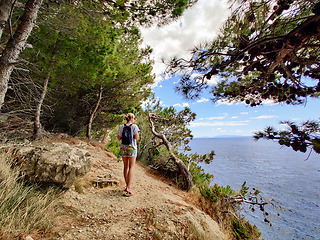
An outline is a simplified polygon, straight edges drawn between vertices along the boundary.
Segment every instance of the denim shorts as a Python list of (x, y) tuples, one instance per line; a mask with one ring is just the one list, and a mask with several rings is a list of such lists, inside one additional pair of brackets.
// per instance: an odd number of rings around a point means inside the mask
[(120, 156), (125, 157), (136, 157), (137, 155), (137, 149), (133, 148), (135, 147), (129, 146), (121, 146), (120, 149)]

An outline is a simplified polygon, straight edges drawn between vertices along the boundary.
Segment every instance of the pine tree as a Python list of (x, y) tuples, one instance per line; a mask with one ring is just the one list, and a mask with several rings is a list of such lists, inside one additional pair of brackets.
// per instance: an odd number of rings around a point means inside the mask
[[(271, 99), (276, 103), (297, 104), (303, 103), (307, 97), (318, 97), (320, 90), (320, 37), (320, 1), (291, 0), (244, 0), (235, 2), (239, 5), (226, 22), (218, 37), (211, 42), (193, 49), (191, 59), (174, 59), (170, 65), (170, 73), (184, 72), (177, 90), (188, 98), (196, 98), (200, 96), (202, 90), (208, 87), (207, 82), (214, 77), (219, 78), (219, 82), (211, 89), (213, 101), (241, 101), (251, 106), (263, 104), (264, 100)], [(309, 135), (311, 143), (307, 144), (300, 136), (299, 141), (295, 141), (294, 145), (300, 142), (302, 146), (309, 145), (316, 146), (312, 143), (318, 142), (320, 138), (319, 130)]]

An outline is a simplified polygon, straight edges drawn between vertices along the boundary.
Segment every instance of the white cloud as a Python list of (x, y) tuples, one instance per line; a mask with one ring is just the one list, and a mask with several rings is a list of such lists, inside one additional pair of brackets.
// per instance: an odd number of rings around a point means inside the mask
[[(230, 101), (226, 99), (222, 99), (217, 101), (217, 105), (215, 106), (224, 105), (237, 105), (244, 104), (245, 106), (245, 103), (240, 101)], [(263, 100), (262, 105), (266, 105), (270, 106), (279, 105), (280, 103), (273, 102), (275, 101), (271, 99), (268, 100)]]
[(209, 117), (205, 119), (207, 120), (219, 120), (220, 118), (220, 120), (224, 119), (229, 115), (226, 113), (225, 112), (223, 116), (213, 117)]
[(210, 80), (205, 80), (206, 84), (210, 86), (211, 85), (217, 85), (215, 84), (219, 83), (220, 80), (218, 76), (216, 75), (217, 76), (212, 76)]
[(187, 103), (181, 103), (183, 104), (178, 103), (176, 104), (174, 104), (173, 107), (179, 107), (184, 108), (185, 107), (189, 107), (189, 104)]
[(237, 119), (238, 117), (239, 116), (235, 116), (231, 117), (231, 119)]
[(249, 113), (247, 112), (242, 112), (239, 114), (246, 115)]
[(190, 123), (190, 127), (204, 127), (221, 126), (244, 126), (249, 125), (249, 122), (251, 121), (233, 121), (229, 122), (225, 121), (216, 121), (214, 122), (194, 122)]
[(197, 103), (207, 102), (211, 100), (203, 97), (201, 99), (197, 100)]
[(194, 120), (196, 121), (201, 121), (205, 119), (203, 118), (199, 118), (199, 119)]
[(271, 99), (266, 99), (268, 100), (263, 100), (262, 104), (265, 105), (271, 105), (271, 106), (275, 105), (279, 105), (281, 103), (278, 103)]
[(255, 117), (251, 117), (251, 119), (265, 119), (276, 118), (279, 116), (271, 115), (260, 115), (262, 116)]
[(166, 62), (170, 61), (174, 56), (181, 57), (189, 57), (189, 52), (194, 46), (204, 42), (212, 40), (216, 36), (229, 14), (228, 6), (226, 0), (221, 1), (219, 0), (199, 0), (194, 6), (186, 11), (179, 21), (174, 22), (161, 28), (155, 27), (141, 29), (143, 40), (144, 38), (144, 45), (150, 45), (154, 50), (152, 56), (155, 62), (153, 72), (157, 76), (156, 81), (159, 82), (164, 78), (160, 75), (164, 72), (166, 65), (162, 63), (162, 59)]
[(230, 105), (228, 106), (233, 105), (237, 105), (244, 104), (243, 102), (237, 101), (222, 100), (219, 100), (215, 103), (217, 103), (216, 106), (223, 105)]

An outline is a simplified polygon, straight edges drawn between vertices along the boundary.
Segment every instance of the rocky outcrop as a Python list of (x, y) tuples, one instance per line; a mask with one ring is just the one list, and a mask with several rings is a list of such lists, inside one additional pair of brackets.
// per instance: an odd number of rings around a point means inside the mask
[(40, 146), (36, 147), (32, 146), (16, 148), (14, 152), (15, 160), (14, 164), (19, 166), (21, 169), (21, 173), (25, 175), (30, 181), (48, 184), (46, 183), (60, 185), (63, 188), (67, 188), (71, 187), (76, 177), (84, 176), (90, 169), (91, 165), (91, 157), (88, 151), (71, 146), (66, 143), (52, 143), (45, 146)]

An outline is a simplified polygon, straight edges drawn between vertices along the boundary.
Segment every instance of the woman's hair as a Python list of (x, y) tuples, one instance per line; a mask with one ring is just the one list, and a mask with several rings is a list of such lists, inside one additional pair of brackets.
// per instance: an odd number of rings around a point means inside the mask
[(134, 114), (132, 113), (128, 113), (125, 117), (126, 121), (128, 121), (133, 118), (134, 118)]

